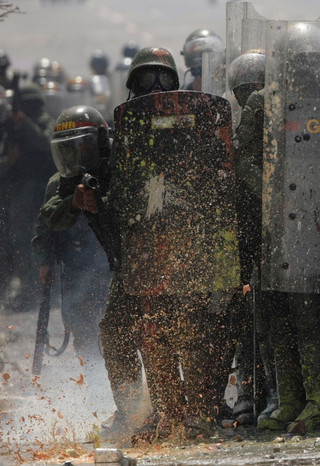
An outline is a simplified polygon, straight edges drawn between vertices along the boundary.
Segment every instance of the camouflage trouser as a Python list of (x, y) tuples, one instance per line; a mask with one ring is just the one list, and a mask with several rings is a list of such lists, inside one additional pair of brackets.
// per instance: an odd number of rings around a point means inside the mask
[(296, 344), (298, 348), (299, 356), (299, 362), (301, 366), (301, 375), (306, 396), (307, 401), (315, 401), (320, 407), (320, 354), (319, 350), (320, 346), (320, 296), (315, 294), (309, 294), (295, 293), (290, 295), (290, 306), (296, 330)]
[(124, 291), (122, 280), (114, 275), (111, 282), (106, 312), (100, 323), (100, 334), (103, 351), (103, 355), (115, 403), (120, 414), (127, 414), (129, 410), (133, 409), (140, 398), (142, 391), (142, 376), (141, 363), (138, 354), (138, 348), (133, 335), (133, 317), (138, 310), (139, 299), (128, 295)]

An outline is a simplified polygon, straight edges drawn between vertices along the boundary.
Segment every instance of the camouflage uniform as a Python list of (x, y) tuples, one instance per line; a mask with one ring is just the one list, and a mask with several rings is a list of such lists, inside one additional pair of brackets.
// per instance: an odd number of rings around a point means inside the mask
[(12, 275), (21, 279), (21, 293), (19, 302), (13, 304), (23, 311), (36, 302), (36, 296), (32, 294), (36, 288), (35, 284), (37, 280), (31, 241), (47, 181), (52, 174), (56, 171), (52, 160), (50, 148), (50, 139), (54, 126), (54, 122), (44, 109), (44, 99), (40, 87), (35, 84), (22, 85), (19, 91), (20, 108), (16, 113), (12, 113), (7, 122), (8, 137), (6, 146), (7, 154), (7, 168), (2, 181), (2, 196), (3, 208), (7, 213), (7, 218), (10, 242), (10, 249), (12, 260)]
[[(260, 314), (257, 322), (260, 345), (260, 350), (265, 351), (271, 349), (275, 359), (277, 386), (280, 407), (272, 412), (269, 419), (261, 418), (258, 423), (258, 428), (283, 429), (286, 423), (295, 418), (303, 408), (305, 401), (305, 393), (306, 385), (301, 364), (305, 366), (305, 373), (312, 368), (307, 364), (308, 358), (307, 353), (304, 348), (308, 347), (310, 352), (310, 341), (315, 333), (314, 329), (308, 334), (307, 330), (310, 322), (316, 322), (306, 316), (307, 306), (303, 305), (303, 297), (296, 294), (291, 294), (273, 291), (274, 292), (260, 292), (260, 298), (263, 303), (264, 312)], [(241, 122), (237, 132), (239, 146), (237, 164), (237, 177), (241, 187), (241, 194), (245, 192), (245, 197), (240, 199), (243, 229), (240, 238), (244, 258), (243, 273), (246, 280), (252, 263), (256, 261), (261, 268), (261, 249), (262, 177), (264, 90), (253, 92), (249, 98), (245, 107), (242, 112)], [(274, 385), (274, 377), (270, 369), (265, 368), (267, 377), (271, 375)], [(309, 340), (308, 345), (305, 340), (302, 346), (302, 338)]]
[[(84, 210), (84, 214), (107, 254), (112, 275), (105, 315), (99, 324), (103, 355), (115, 403), (117, 408), (116, 419), (124, 433), (135, 426), (135, 420), (131, 417), (141, 399), (142, 387), (142, 376), (140, 360), (137, 353), (138, 349), (132, 334), (132, 314), (136, 308), (134, 300), (123, 293), (122, 282), (118, 267), (119, 249), (117, 249), (117, 239), (112, 237), (114, 233), (112, 222), (112, 215), (107, 208), (102, 208), (99, 214), (92, 214)], [(82, 180), (78, 179), (65, 180), (65, 184), (61, 189), (61, 182), (59, 193), (49, 199), (41, 208), (41, 213), (49, 228), (57, 232), (71, 228), (78, 222), (81, 211), (70, 211), (75, 186)], [(100, 185), (102, 192), (105, 192), (109, 181), (108, 170), (102, 161), (100, 168), (100, 172), (105, 175)], [(109, 291), (106, 287), (105, 297)]]
[[(63, 297), (62, 316), (66, 328), (70, 330), (74, 338), (73, 342), (77, 354), (85, 360), (99, 357), (98, 336), (98, 324), (101, 320), (106, 298), (106, 293), (110, 277), (110, 273), (104, 252), (101, 247), (83, 215), (80, 215), (78, 220), (74, 226), (65, 231), (55, 232), (49, 229), (40, 214), (35, 235), (32, 240), (32, 244), (39, 257), (40, 266), (45, 265), (54, 268), (57, 263), (60, 267), (61, 275), (61, 288)], [(61, 176), (57, 173), (49, 179), (45, 195), (44, 203), (55, 195)]]

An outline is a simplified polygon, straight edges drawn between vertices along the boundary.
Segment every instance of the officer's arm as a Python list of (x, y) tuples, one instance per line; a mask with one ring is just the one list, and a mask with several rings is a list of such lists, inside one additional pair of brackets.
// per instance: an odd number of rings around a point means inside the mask
[(56, 195), (52, 197), (40, 208), (40, 212), (44, 220), (49, 228), (54, 231), (60, 231), (65, 230), (73, 226), (76, 222), (81, 211), (81, 210), (72, 208), (73, 194), (69, 195), (64, 198), (61, 197), (60, 194), (56, 194)]

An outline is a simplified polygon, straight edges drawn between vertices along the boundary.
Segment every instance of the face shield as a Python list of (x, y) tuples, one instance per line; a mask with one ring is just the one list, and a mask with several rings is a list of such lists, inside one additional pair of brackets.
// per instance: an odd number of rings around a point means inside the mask
[(79, 131), (71, 133), (69, 132), (63, 132), (67, 134), (60, 133), (58, 138), (51, 139), (51, 148), (53, 159), (57, 169), (62, 177), (74, 177), (85, 173), (95, 168), (98, 162), (99, 158), (98, 133), (98, 128), (82, 129), (79, 135)]

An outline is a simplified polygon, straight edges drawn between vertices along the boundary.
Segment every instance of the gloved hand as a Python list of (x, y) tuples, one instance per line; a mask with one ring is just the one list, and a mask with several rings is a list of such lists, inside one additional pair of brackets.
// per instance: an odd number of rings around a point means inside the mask
[(76, 186), (72, 202), (72, 209), (76, 210), (77, 209), (82, 209), (95, 213), (97, 212), (97, 207), (94, 190), (90, 189), (85, 189), (85, 186), (82, 184), (80, 184)]

